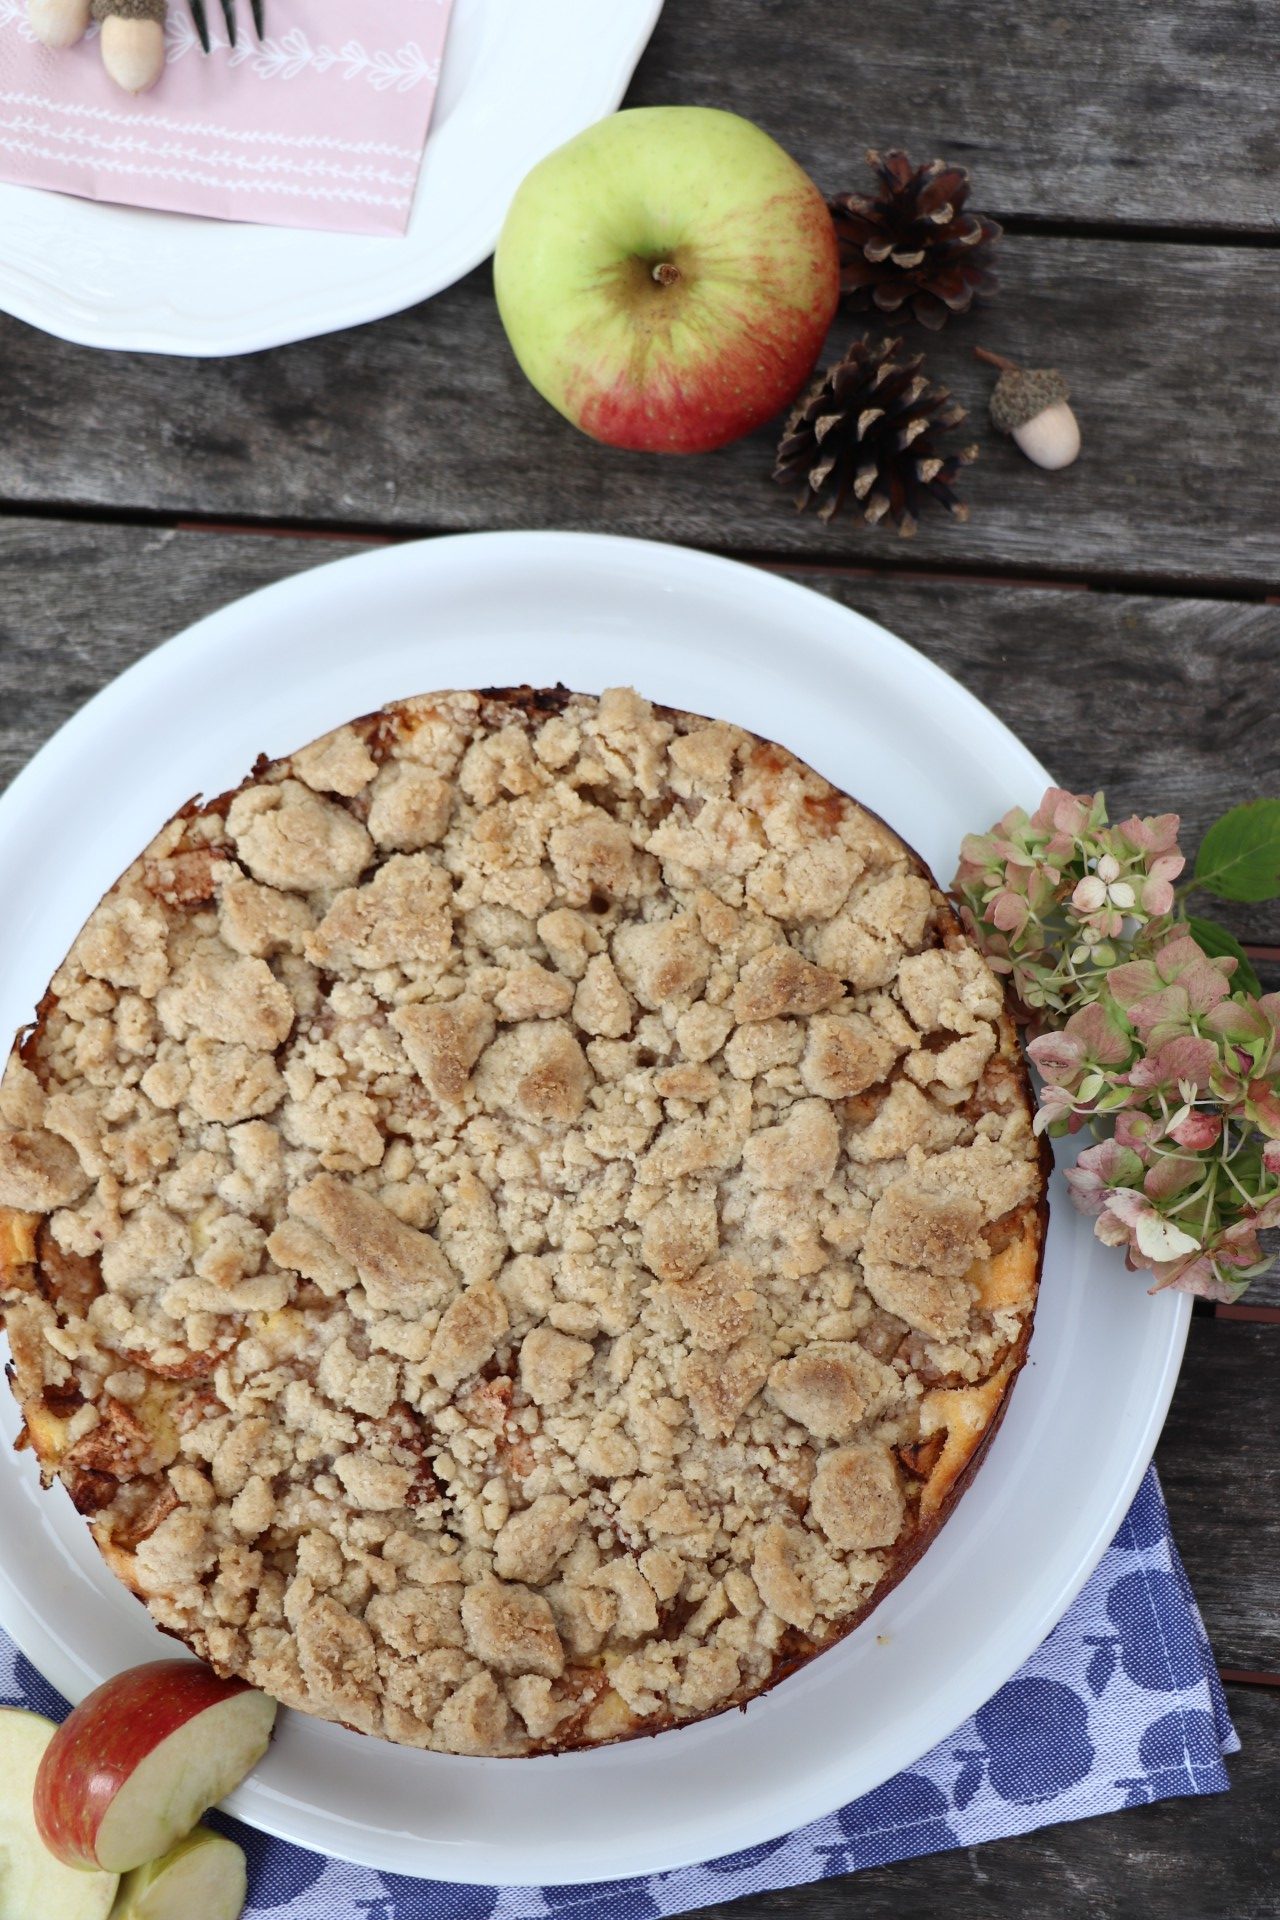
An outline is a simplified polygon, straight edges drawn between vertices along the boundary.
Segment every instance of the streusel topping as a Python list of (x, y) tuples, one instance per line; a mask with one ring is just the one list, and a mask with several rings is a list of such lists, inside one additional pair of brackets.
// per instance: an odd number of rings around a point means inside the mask
[(77, 940), (0, 1092), (0, 1272), (20, 1394), (34, 1443), (160, 1624), (285, 1702), (412, 1746), (501, 1756), (613, 1738), (740, 1703), (849, 1627), (901, 1572), (943, 1513), (1021, 1361), (1034, 1300), (1042, 1177), (1001, 990), (916, 859), (886, 827), (778, 747), (619, 689), (600, 696), (433, 694), (357, 722), (258, 772), (238, 793), (174, 820), (104, 899)]

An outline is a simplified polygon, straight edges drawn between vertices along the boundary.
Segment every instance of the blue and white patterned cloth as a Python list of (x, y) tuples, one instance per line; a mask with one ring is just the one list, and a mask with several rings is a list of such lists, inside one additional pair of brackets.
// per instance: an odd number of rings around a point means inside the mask
[[(738, 1853), (670, 1873), (596, 1886), (483, 1888), (420, 1880), (350, 1865), (264, 1837), (217, 1813), (209, 1820), (244, 1846), (250, 1865), (249, 1920), (268, 1914), (275, 1920), (533, 1920), (563, 1915), (575, 1920), (650, 1920), (741, 1897), (1172, 1797), (1225, 1791), (1229, 1783), (1222, 1755), (1239, 1749), (1200, 1616), (1172, 1540), (1162, 1495), (1153, 1468), (1099, 1568), (1063, 1620), (1025, 1666), (972, 1719), (906, 1772), (822, 1821)], [(0, 1696), (60, 1719), (67, 1705), (0, 1635)]]

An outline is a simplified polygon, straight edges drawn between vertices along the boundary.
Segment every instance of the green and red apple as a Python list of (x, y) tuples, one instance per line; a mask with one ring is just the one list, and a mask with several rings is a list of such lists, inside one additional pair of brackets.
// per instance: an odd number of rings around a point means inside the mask
[(496, 248), (495, 285), (499, 309), (517, 359), (533, 386), (568, 419), (601, 442), (634, 449), (692, 454), (722, 446), (768, 420), (793, 400), (812, 370), (836, 309), (839, 273), (833, 226), (822, 194), (794, 160), (760, 128), (731, 113), (706, 108), (668, 107), (624, 110), (588, 129), (536, 165), (517, 191)]

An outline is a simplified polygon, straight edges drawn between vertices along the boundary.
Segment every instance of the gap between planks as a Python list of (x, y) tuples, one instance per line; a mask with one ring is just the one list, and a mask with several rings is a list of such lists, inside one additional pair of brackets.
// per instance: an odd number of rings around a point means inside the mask
[[(825, 558), (819, 553), (799, 555), (730, 547), (720, 549), (690, 542), (680, 543), (769, 571), (801, 576), (813, 574), (842, 579), (889, 579), (927, 584), (1093, 593), (1186, 601), (1205, 600), (1245, 604), (1275, 604), (1280, 598), (1261, 585), (1251, 587), (1209, 576), (1147, 576), (1107, 571), (1083, 577), (1069, 571), (1021, 565), (1004, 570), (987, 560), (968, 568), (953, 558), (936, 567), (912, 550), (909, 564), (900, 564), (887, 554), (860, 564)], [(450, 536), (459, 530), (431, 525), (401, 525), (392, 530), (335, 521), (234, 519), (175, 514), (146, 509), (108, 509), (58, 502), (0, 501), (0, 518), (229, 536), (324, 540), (376, 546)]]
[(1127, 222), (1122, 220), (1094, 221), (1019, 213), (1004, 213), (992, 207), (987, 210), (1010, 236), (1021, 236), (1139, 244), (1227, 247), (1263, 251), (1280, 249), (1280, 231), (1268, 232), (1228, 226)]
[(1263, 1305), (1229, 1304), (1218, 1302), (1213, 1306), (1213, 1317), (1223, 1319), (1270, 1325), (1280, 1325), (1280, 1307)]

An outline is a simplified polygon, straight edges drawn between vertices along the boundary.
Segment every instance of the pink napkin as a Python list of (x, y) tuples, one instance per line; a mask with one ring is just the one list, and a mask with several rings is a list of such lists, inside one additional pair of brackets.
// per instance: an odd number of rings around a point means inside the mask
[(205, 0), (213, 51), (204, 56), (185, 0), (170, 0), (165, 71), (153, 92), (131, 100), (103, 73), (94, 27), (90, 38), (71, 50), (51, 53), (36, 42), (27, 24), (26, 0), (0, 0), (0, 179), (90, 198), (225, 219), (366, 234), (399, 235), (407, 226), (437, 87), (452, 0), (266, 0), (266, 37), (256, 41), (248, 0), (237, 0), (238, 46), (230, 47), (219, 0)]

